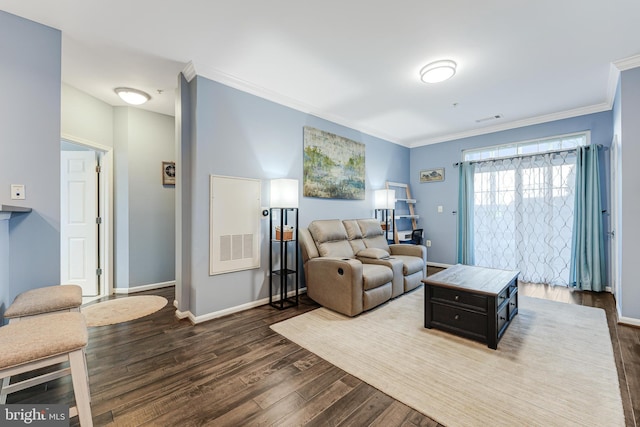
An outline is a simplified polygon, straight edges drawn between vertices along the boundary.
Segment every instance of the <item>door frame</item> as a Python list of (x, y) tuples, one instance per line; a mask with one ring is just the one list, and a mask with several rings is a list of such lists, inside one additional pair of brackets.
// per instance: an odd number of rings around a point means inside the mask
[(621, 228), (621, 189), (622, 183), (621, 179), (622, 155), (619, 136), (614, 133), (610, 151), (610, 212), (609, 247), (610, 251), (609, 256), (610, 267), (611, 289), (615, 298), (617, 311), (620, 318), (621, 312), (620, 302), (622, 298), (621, 291), (621, 241), (622, 237)]
[(89, 148), (96, 151), (97, 159), (100, 166), (100, 175), (98, 192), (99, 194), (99, 207), (98, 214), (102, 219), (102, 227), (99, 227), (99, 245), (98, 249), (101, 262), (102, 274), (99, 289), (99, 296), (107, 296), (113, 294), (113, 227), (113, 147), (106, 146), (92, 141), (86, 140), (67, 134), (61, 134), (61, 141), (67, 142)]

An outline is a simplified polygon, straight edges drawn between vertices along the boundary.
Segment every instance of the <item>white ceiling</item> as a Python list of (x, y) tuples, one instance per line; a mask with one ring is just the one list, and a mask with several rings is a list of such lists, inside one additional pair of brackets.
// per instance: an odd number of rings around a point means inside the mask
[[(153, 98), (143, 108), (173, 116), (174, 92), (179, 72), (186, 69), (197, 74), (408, 147), (412, 147), (524, 125), (610, 109), (619, 70), (640, 65), (640, 0), (466, 0), (325, 0), (316, 2), (296, 0), (188, 0), (121, 0), (99, 1), (73, 0), (0, 0), (0, 9), (61, 30), (63, 35), (62, 62), (62, 81), (113, 105), (124, 105), (112, 90), (117, 86), (128, 86), (147, 91)], [(459, 63), (457, 75), (442, 84), (430, 85), (420, 82), (418, 72), (423, 65), (438, 59), (451, 59)], [(502, 119), (475, 122), (499, 114)]]

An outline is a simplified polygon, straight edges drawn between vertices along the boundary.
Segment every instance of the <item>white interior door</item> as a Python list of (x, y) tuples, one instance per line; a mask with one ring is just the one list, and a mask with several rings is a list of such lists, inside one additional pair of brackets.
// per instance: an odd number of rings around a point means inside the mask
[(99, 294), (97, 269), (98, 265), (97, 216), (97, 174), (96, 169), (97, 163), (95, 151), (61, 151), (61, 283), (73, 283), (82, 287), (84, 296), (95, 296)]

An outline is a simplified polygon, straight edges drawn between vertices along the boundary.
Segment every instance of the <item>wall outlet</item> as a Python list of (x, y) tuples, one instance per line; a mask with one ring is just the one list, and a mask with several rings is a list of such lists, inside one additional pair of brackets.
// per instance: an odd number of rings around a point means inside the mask
[(431, 240), (426, 240), (425, 245), (427, 247), (431, 247)]
[(26, 199), (25, 185), (21, 184), (11, 184), (11, 199), (14, 200), (22, 200)]

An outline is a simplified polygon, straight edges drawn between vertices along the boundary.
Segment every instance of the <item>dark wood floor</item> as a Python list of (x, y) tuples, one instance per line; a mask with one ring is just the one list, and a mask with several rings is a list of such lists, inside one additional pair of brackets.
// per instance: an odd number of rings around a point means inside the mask
[[(289, 426), (303, 425), (320, 426), (435, 426), (439, 424), (276, 334), (268, 325), (316, 308), (316, 304), (304, 295), (299, 307), (282, 311), (263, 306), (193, 326), (187, 321), (174, 318), (173, 287), (146, 293), (165, 296), (171, 303), (155, 314), (127, 323), (90, 329), (90, 341), (87, 350), (94, 425), (151, 426), (190, 426), (195, 425), (240, 426), (266, 425)], [(610, 294), (594, 294), (544, 286), (523, 284), (520, 291), (525, 295), (603, 308), (607, 313), (620, 381), (627, 426), (640, 426), (640, 329), (617, 325), (613, 299)], [(7, 403), (73, 403), (72, 390), (68, 377), (41, 386), (10, 395)], [(76, 417), (70, 425), (77, 425)]]

